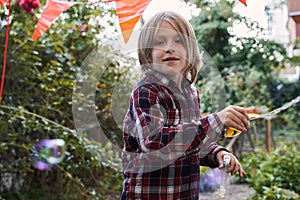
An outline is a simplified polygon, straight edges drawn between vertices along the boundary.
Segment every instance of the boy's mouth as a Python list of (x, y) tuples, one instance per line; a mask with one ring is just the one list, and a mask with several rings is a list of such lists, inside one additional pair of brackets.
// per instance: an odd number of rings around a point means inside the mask
[(168, 61), (173, 61), (180, 60), (178, 58), (174, 57), (170, 57), (163, 59), (163, 62)]

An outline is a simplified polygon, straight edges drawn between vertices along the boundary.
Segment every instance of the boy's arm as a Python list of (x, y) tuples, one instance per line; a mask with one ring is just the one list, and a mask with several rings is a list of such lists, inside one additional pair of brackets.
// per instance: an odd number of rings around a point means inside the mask
[(223, 151), (221, 150), (229, 152), (227, 149), (221, 146), (220, 146), (216, 143), (212, 143), (210, 147), (211, 151), (204, 157), (200, 158), (200, 165), (203, 166), (207, 166), (213, 168), (215, 168), (219, 166), (219, 164), (216, 156), (218, 152)]

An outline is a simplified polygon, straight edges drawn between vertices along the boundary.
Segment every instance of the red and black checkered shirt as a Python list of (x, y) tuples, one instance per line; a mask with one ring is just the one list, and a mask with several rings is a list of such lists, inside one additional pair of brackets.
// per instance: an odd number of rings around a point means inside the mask
[(218, 117), (214, 114), (202, 118), (200, 115), (200, 99), (198, 90), (184, 79), (182, 83), (182, 90), (171, 80), (167, 76), (155, 71), (147, 71), (144, 76), (134, 88), (130, 98), (130, 103), (129, 108), (124, 120), (123, 137), (124, 135), (124, 148), (122, 154), (123, 163), (124, 183), (122, 195), (121, 199), (138, 199), (147, 200), (168, 199), (172, 200), (177, 199), (199, 199), (200, 165), (214, 167), (218, 166), (215, 156), (217, 152), (224, 148), (217, 145), (216, 142), (222, 133), (222, 124)]

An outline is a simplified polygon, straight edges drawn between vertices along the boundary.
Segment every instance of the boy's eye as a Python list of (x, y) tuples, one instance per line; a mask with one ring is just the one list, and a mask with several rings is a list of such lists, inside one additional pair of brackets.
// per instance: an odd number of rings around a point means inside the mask
[(160, 45), (164, 44), (164, 41), (160, 40), (158, 40), (154, 42), (154, 45)]
[(175, 42), (180, 44), (183, 43), (182, 39), (178, 38), (180, 39), (176, 39)]

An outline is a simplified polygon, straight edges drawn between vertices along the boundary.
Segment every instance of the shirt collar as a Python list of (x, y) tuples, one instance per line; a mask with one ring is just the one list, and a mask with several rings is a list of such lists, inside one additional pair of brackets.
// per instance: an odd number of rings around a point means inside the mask
[[(166, 86), (169, 87), (178, 87), (176, 83), (169, 77), (165, 74), (153, 69), (149, 69), (151, 68), (147, 69), (146, 69), (144, 73), (144, 76), (151, 79), (157, 83), (161, 83), (161, 84)], [(190, 88), (191, 86), (191, 85), (188, 80), (184, 77), (183, 78), (182, 83), (182, 87), (185, 88)]]

